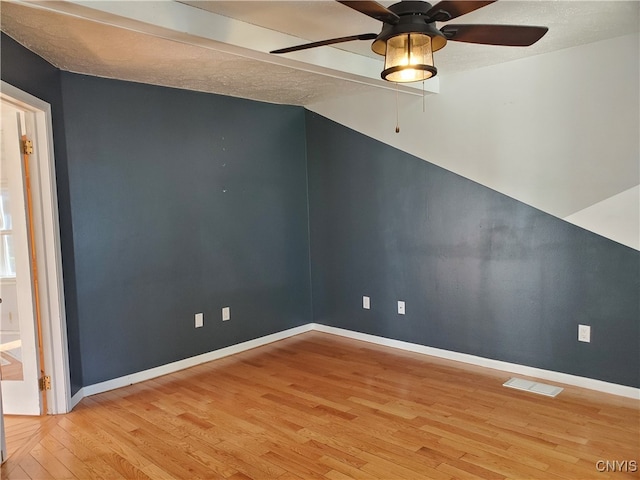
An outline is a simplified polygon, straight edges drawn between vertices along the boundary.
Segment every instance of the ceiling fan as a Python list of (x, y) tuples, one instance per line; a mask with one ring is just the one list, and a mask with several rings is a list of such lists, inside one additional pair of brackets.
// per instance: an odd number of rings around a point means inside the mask
[(375, 1), (348, 1), (336, 0), (340, 3), (384, 23), (380, 34), (368, 33), (324, 40), (271, 51), (272, 54), (280, 54), (357, 40), (373, 40), (371, 48), (375, 53), (385, 56), (385, 65), (381, 75), (383, 79), (392, 82), (410, 82), (426, 80), (436, 75), (437, 71), (433, 61), (433, 53), (444, 47), (449, 40), (471, 43), (508, 46), (529, 46), (536, 42), (546, 34), (549, 28), (538, 26), (495, 25), (466, 24), (446, 25), (440, 29), (436, 28), (435, 22), (447, 22), (495, 2), (497, 0), (485, 1), (445, 0), (433, 5), (425, 1), (402, 1), (387, 8)]

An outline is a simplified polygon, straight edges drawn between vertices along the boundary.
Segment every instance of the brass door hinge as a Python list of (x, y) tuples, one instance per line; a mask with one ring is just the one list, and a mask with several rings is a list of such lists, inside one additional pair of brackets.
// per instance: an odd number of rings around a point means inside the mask
[(23, 152), (23, 154), (29, 155), (33, 154), (33, 145), (32, 141), (27, 139), (22, 142)]
[(51, 377), (47, 375), (45, 375), (39, 379), (39, 387), (40, 391), (51, 390)]

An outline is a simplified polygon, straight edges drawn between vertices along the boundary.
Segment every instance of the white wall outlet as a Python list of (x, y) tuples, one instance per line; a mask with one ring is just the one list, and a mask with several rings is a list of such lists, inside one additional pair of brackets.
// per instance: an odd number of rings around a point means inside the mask
[(230, 307), (223, 307), (222, 310), (222, 320), (224, 321), (226, 321), (230, 320)]
[(405, 314), (405, 302), (403, 301), (398, 301), (398, 314), (403, 315)]
[(581, 342), (585, 342), (590, 343), (591, 330), (591, 326), (579, 324), (578, 327), (578, 340)]
[(203, 327), (203, 313), (196, 313), (195, 316), (195, 328), (198, 328)]
[(366, 296), (363, 296), (362, 299), (362, 308), (365, 309), (370, 309), (370, 297)]

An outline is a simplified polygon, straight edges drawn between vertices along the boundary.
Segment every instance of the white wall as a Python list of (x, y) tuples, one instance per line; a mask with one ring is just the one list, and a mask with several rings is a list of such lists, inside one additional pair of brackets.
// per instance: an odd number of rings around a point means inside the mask
[(636, 186), (571, 215), (564, 219), (569, 222), (605, 236), (610, 236), (620, 243), (640, 251), (640, 186)]
[[(426, 96), (424, 113), (421, 99), (400, 97), (400, 134), (395, 133), (395, 94), (382, 92), (308, 106), (310, 110), (561, 218), (567, 217), (640, 184), (640, 97), (639, 34), (634, 34), (448, 76), (441, 71), (441, 94)], [(582, 225), (614, 240), (627, 244), (616, 229), (595, 220)], [(638, 222), (636, 207), (618, 202), (616, 207), (625, 210), (619, 216), (623, 221)], [(629, 245), (638, 248), (638, 240)]]

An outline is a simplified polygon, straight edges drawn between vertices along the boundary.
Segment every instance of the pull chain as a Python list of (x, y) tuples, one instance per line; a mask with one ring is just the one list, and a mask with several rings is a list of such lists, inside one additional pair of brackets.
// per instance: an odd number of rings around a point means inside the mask
[(422, 100), (423, 114), (425, 111), (425, 82), (423, 78), (422, 85)]
[(398, 133), (400, 132), (399, 121), (399, 105), (398, 94), (399, 96), (398, 89), (398, 84), (396, 81), (396, 125), (395, 132)]

